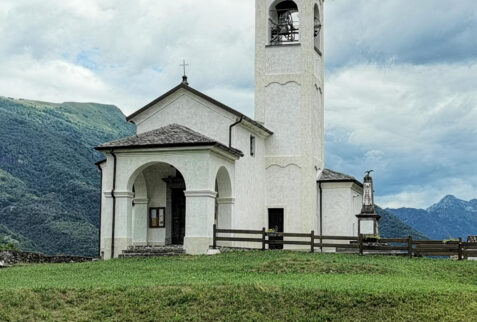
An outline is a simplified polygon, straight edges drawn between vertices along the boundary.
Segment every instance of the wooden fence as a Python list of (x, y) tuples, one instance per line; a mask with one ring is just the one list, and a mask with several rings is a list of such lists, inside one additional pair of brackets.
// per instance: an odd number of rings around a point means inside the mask
[[(461, 238), (451, 241), (423, 240), (415, 240), (410, 236), (406, 238), (391, 238), (367, 239), (363, 236), (327, 236), (315, 235), (314, 231), (307, 233), (283, 233), (267, 232), (265, 228), (261, 230), (248, 230), (218, 229), (214, 224), (213, 231), (213, 248), (217, 249), (217, 242), (230, 242), (257, 243), (261, 244), (261, 250), (267, 250), (266, 245), (296, 245), (309, 246), (310, 252), (314, 252), (318, 247), (322, 252), (324, 248), (333, 248), (337, 251), (350, 251), (358, 253), (362, 255), (366, 253), (371, 254), (383, 254), (402, 255), (410, 257), (417, 256), (456, 256), (459, 260), (466, 259), (470, 257), (477, 257), (477, 242), (463, 242)], [(276, 240), (272, 237), (283, 237), (283, 240)], [(246, 235), (249, 237), (238, 237), (234, 235)], [(223, 236), (223, 234), (233, 234), (233, 236)], [(293, 238), (299, 238), (299, 240), (293, 240)]]

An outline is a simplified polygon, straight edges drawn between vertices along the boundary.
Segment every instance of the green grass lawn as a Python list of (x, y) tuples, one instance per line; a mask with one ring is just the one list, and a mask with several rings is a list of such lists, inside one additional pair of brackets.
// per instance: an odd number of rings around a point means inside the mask
[(0, 270), (0, 321), (21, 320), (112, 320), (117, 321), (148, 320), (328, 320), (351, 321), (414, 320), (477, 321), (477, 262), (369, 256), (321, 254), (276, 251), (277, 252), (232, 252), (216, 256), (210, 256), (115, 260), (104, 262), (24, 266)]

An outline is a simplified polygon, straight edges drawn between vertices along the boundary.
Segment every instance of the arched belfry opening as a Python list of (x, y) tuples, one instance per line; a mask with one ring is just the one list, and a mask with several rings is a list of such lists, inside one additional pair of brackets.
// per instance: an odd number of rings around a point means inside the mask
[(270, 44), (273, 45), (297, 43), (300, 39), (300, 35), (299, 31), (300, 29), (299, 12), (297, 4), (291, 0), (275, 2), (271, 7), (269, 16), (270, 32)]
[(321, 54), (321, 41), (322, 25), (319, 8), (317, 4), (315, 4), (314, 11), (314, 35), (315, 49), (319, 51)]

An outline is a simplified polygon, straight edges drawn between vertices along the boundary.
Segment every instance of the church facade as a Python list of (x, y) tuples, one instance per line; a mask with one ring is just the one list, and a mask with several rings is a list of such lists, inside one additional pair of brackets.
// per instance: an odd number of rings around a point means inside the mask
[[(275, 229), (279, 231), (297, 233), (314, 231), (323, 235), (338, 235), (355, 236), (359, 233), (356, 215), (360, 212), (363, 185), (355, 178), (324, 168), (323, 39), (323, 0), (256, 0), (255, 89), (255, 120), (190, 87), (186, 75), (179, 85), (131, 115), (126, 119), (137, 126), (137, 134), (132, 137), (103, 144), (95, 148), (105, 154), (106, 159), (98, 164), (102, 172), (100, 246), (102, 255), (106, 259), (118, 256), (129, 246), (182, 244), (187, 254), (205, 254), (211, 245), (214, 224), (221, 229)], [(224, 246), (243, 246), (236, 242), (224, 242)]]

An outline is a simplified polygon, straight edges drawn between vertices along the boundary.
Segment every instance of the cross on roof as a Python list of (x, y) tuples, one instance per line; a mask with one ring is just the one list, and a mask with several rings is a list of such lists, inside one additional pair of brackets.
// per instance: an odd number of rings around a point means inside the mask
[(183, 76), (186, 76), (186, 67), (190, 65), (185, 63), (187, 62), (184, 60), (183, 59), (183, 63), (179, 65), (182, 67), (183, 67)]

